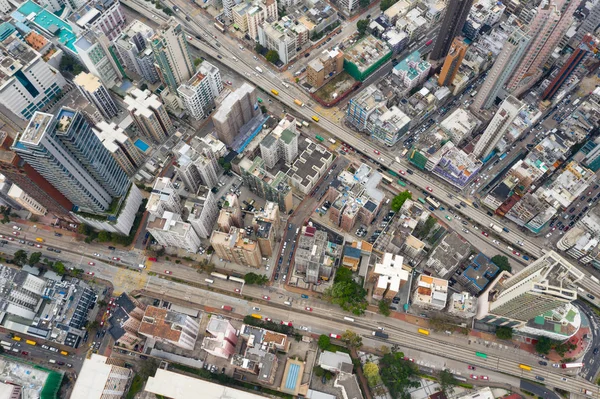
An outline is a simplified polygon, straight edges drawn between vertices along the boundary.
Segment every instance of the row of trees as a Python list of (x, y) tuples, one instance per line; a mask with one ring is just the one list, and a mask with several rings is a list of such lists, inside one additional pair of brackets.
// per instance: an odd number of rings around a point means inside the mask
[[(53, 262), (45, 258), (41, 263), (42, 256), (42, 252), (34, 252), (30, 254), (23, 250), (19, 250), (14, 253), (13, 258), (13, 263), (19, 266), (27, 265), (36, 266), (42, 265), (52, 270), (58, 274), (61, 275), (67, 274), (69, 271), (66, 267), (61, 261)], [(84, 271), (81, 269), (75, 269), (70, 271), (72, 275), (77, 276), (81, 275)]]

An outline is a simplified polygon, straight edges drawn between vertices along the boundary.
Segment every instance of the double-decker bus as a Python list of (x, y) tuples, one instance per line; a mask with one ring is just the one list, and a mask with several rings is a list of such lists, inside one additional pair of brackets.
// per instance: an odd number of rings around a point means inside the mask
[(397, 183), (402, 187), (406, 187), (406, 183), (404, 181), (400, 180), (398, 180)]
[(393, 180), (389, 177), (385, 175), (382, 175), (382, 179), (385, 184), (389, 184), (388, 185), (393, 183)]
[(421, 197), (419, 197), (418, 200), (420, 203), (425, 204), (426, 204), (426, 201)]
[(315, 136), (316, 140), (318, 140), (319, 142), (323, 142), (324, 140), (324, 138), (318, 135)]
[(436, 209), (438, 209), (440, 207), (440, 203), (436, 201), (433, 197), (430, 196), (426, 198), (426, 200), (430, 205)]

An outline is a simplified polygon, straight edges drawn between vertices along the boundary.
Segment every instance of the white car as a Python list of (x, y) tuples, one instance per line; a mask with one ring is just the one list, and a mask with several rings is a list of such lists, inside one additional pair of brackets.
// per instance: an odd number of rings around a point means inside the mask
[(494, 239), (493, 242), (495, 244), (499, 245), (500, 244), (499, 241), (498, 241)]

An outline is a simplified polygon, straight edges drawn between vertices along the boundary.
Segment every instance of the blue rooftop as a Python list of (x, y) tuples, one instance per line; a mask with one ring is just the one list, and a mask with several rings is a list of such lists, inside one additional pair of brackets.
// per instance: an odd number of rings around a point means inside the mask
[(474, 284), (479, 290), (483, 290), (492, 278), (496, 276), (499, 271), (499, 267), (495, 264), (486, 256), (482, 253), (478, 253), (473, 259), (471, 263), (464, 272), (463, 276)]
[(76, 51), (73, 44), (77, 38), (71, 26), (65, 21), (48, 11), (44, 9), (33, 1), (29, 0), (19, 7), (18, 12), (25, 16), (32, 14), (36, 14), (33, 19), (33, 23), (42, 30), (57, 37), (59, 41), (76, 54)]
[(357, 259), (361, 257), (361, 250), (357, 248), (349, 246), (345, 246), (344, 249), (344, 256), (352, 257)]

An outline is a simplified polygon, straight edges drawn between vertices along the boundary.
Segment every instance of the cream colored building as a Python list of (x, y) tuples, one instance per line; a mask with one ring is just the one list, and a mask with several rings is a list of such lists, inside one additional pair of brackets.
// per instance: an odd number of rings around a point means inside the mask
[(261, 254), (260, 247), (257, 242), (246, 237), (245, 230), (232, 227), (228, 233), (218, 231), (214, 231), (210, 239), (210, 243), (214, 249), (217, 256), (230, 262), (256, 268), (261, 267)]
[(16, 202), (33, 214), (42, 216), (46, 214), (47, 209), (38, 202), (33, 198), (26, 193), (19, 187), (15, 184), (13, 184), (9, 190), (7, 195), (13, 199)]

